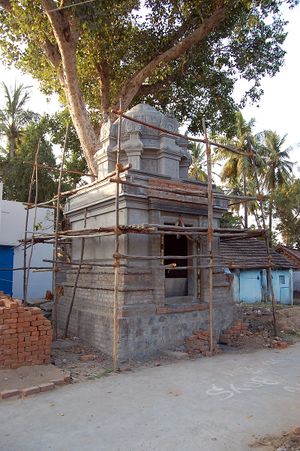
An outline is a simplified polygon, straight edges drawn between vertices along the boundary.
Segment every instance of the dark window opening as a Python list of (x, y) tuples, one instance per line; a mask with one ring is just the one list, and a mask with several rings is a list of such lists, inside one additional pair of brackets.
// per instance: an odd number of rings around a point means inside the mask
[(279, 280), (280, 284), (285, 284), (285, 276), (283, 275), (279, 275)]
[[(187, 237), (183, 235), (165, 235), (164, 240), (164, 255), (171, 256), (188, 256), (188, 246)], [(187, 269), (179, 269), (173, 270), (165, 269), (165, 278), (188, 278), (188, 273)], [(188, 264), (188, 259), (167, 258), (163, 260), (165, 265), (176, 264), (176, 267), (186, 267)]]

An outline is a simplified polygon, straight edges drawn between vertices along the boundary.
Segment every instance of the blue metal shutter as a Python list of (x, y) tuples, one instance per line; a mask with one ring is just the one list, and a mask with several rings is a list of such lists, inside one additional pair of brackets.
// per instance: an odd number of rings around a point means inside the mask
[(14, 249), (12, 246), (0, 246), (0, 268), (5, 268), (5, 270), (0, 272), (0, 290), (9, 295), (12, 295), (13, 275), (13, 271)]

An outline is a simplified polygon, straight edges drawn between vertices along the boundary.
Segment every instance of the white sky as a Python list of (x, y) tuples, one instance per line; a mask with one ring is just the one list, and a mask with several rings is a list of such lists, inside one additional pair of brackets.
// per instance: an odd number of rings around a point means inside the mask
[[(294, 147), (290, 154), (292, 160), (298, 164), (294, 166), (300, 166), (300, 129), (299, 125), (300, 91), (300, 81), (299, 77), (300, 71), (299, 42), (300, 44), (300, 5), (292, 10), (284, 7), (284, 16), (289, 23), (286, 29), (288, 33), (284, 46), (287, 53), (285, 59), (285, 63), (278, 74), (273, 78), (267, 78), (263, 80), (262, 87), (264, 90), (264, 94), (258, 105), (248, 105), (242, 111), (246, 121), (253, 117), (256, 119), (255, 131), (258, 132), (267, 129), (275, 130), (281, 135), (287, 134), (286, 147), (290, 146)], [(15, 69), (8, 69), (0, 63), (0, 81), (3, 81), (10, 86), (15, 82), (22, 83), (27, 86), (32, 86), (31, 91), (32, 95), (27, 107), (41, 114), (47, 112), (51, 114), (59, 109), (59, 103), (56, 96), (52, 96), (48, 100), (39, 90), (37, 81)], [(4, 104), (2, 96), (0, 99), (0, 105)], [(300, 170), (295, 168), (295, 171), (299, 176)], [(238, 94), (239, 88), (236, 89)]]

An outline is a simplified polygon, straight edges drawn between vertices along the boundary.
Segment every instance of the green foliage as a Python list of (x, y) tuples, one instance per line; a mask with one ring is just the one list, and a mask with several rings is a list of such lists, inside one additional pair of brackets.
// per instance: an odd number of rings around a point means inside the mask
[[(262, 95), (260, 80), (266, 75), (272, 76), (277, 73), (283, 63), (284, 53), (282, 46), (286, 35), (284, 29), (285, 22), (280, 11), (280, 4), (285, 3), (294, 6), (299, 0), (262, 0), (258, 1), (242, 0), (223, 0), (227, 11), (225, 20), (212, 29), (207, 38), (191, 48), (178, 58), (155, 68), (137, 94), (133, 103), (143, 100), (168, 112), (173, 111), (180, 121), (188, 121), (192, 132), (199, 132), (204, 114), (210, 130), (221, 131), (234, 124), (237, 107), (232, 97), (235, 82), (241, 78), (249, 81), (250, 87), (242, 101), (249, 98), (255, 101)], [(147, 0), (143, 2), (136, 0), (117, 1), (102, 0), (64, 10), (69, 16), (69, 24), (78, 26), (80, 37), (77, 44), (77, 69), (80, 86), (90, 113), (101, 117), (103, 110), (99, 93), (100, 65), (108, 82), (107, 95), (111, 106), (117, 102), (122, 88), (135, 74), (158, 55), (195, 31), (201, 22), (210, 17), (220, 0), (188, 0), (181, 2), (170, 0)], [(10, 12), (0, 9), (0, 45), (3, 62), (13, 64), (31, 74), (41, 82), (44, 93), (59, 92), (63, 101), (64, 94), (58, 81), (56, 69), (51, 65), (45, 53), (45, 41), (55, 45), (55, 38), (49, 22), (40, 2), (25, 0), (11, 0), (12, 8)], [(67, 4), (78, 3), (72, 0)]]
[(25, 108), (30, 95), (28, 90), (29, 89), (22, 84), (18, 85), (15, 84), (12, 90), (3, 82), (2, 87), (5, 103), (3, 109), (0, 110), (0, 135), (6, 139), (6, 147), (2, 153), (7, 153), (12, 159), (15, 155), (16, 149), (25, 127), (31, 122), (38, 119), (39, 115)]
[[(63, 149), (64, 143), (67, 123), (70, 123), (67, 144), (67, 149), (65, 157), (65, 162), (64, 169), (79, 171), (83, 173), (88, 173), (86, 162), (82, 153), (81, 146), (75, 130), (71, 123), (71, 119), (67, 109), (59, 112), (48, 118), (48, 132), (51, 137), (51, 141), (53, 145), (58, 145)], [(65, 174), (63, 178), (65, 190), (73, 188), (80, 182), (82, 176), (74, 174)]]
[(189, 175), (197, 180), (202, 182), (206, 182), (207, 180), (207, 174), (204, 168), (206, 165), (206, 153), (203, 145), (198, 144), (194, 142), (190, 143), (189, 142), (188, 148), (191, 153), (192, 159), (191, 165), (189, 171)]
[[(255, 173), (251, 157), (233, 153), (229, 151), (218, 149), (216, 160), (221, 160), (226, 159), (220, 174), (221, 180), (225, 185), (230, 195), (245, 196), (255, 196), (257, 192)], [(247, 122), (243, 117), (241, 113), (237, 112), (235, 116), (235, 134), (230, 138), (223, 135), (218, 139), (223, 143), (228, 144), (237, 149), (245, 153), (256, 144), (255, 138), (251, 132), (255, 123), (254, 118)], [(248, 228), (248, 213), (255, 215), (257, 226), (261, 226), (258, 212), (259, 206), (255, 200), (244, 204), (244, 226)], [(231, 210), (239, 214), (240, 208), (243, 204), (239, 203), (233, 199)], [(261, 167), (262, 163), (259, 155), (257, 159), (257, 164)]]
[(286, 245), (300, 249), (300, 179), (296, 179), (277, 188), (272, 194), (272, 201), (275, 211), (275, 216), (279, 221), (275, 228), (281, 235), (283, 240)]
[[(47, 118), (42, 118), (39, 123), (31, 123), (23, 133), (18, 146), (15, 157), (12, 159), (6, 157), (0, 160), (0, 176), (2, 180), (4, 192), (3, 193), (5, 199), (18, 201), (27, 202), (28, 198), (28, 194), (32, 171), (32, 166), (24, 163), (24, 161), (34, 161), (35, 155), (39, 140), (40, 140), (39, 158), (38, 161), (55, 167), (55, 158), (52, 151), (52, 146), (47, 137), (48, 123)], [(57, 189), (55, 180), (57, 176), (46, 170), (41, 169), (38, 173), (38, 203), (47, 200), (54, 195)], [(33, 202), (33, 194), (31, 200)]]
[(220, 221), (220, 227), (223, 228), (233, 228), (240, 229), (244, 226), (243, 225), (242, 217), (234, 215), (232, 212), (228, 212), (224, 213)]
[(262, 173), (263, 186), (271, 193), (276, 188), (287, 184), (291, 180), (293, 163), (289, 159), (289, 152), (292, 148), (282, 149), (287, 135), (281, 137), (276, 131), (266, 130), (259, 135), (260, 139), (260, 145), (259, 150), (261, 158), (264, 160), (264, 165)]

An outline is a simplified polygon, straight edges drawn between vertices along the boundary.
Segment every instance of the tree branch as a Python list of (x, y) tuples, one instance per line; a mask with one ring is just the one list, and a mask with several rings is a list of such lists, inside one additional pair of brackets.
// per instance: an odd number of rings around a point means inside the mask
[(0, 0), (0, 6), (8, 12), (10, 12), (12, 8), (11, 1), (9, 0)]
[[(56, 5), (53, 0), (41, 0), (44, 7), (53, 31), (58, 47), (61, 58), (62, 70), (61, 77), (61, 81), (65, 94), (72, 120), (80, 141), (90, 171), (96, 173), (96, 168), (93, 156), (97, 149), (97, 138), (88, 115), (79, 83), (76, 64), (76, 47), (79, 35), (78, 27), (72, 28), (68, 15), (65, 11), (57, 11), (47, 12), (56, 8)], [(52, 61), (57, 64), (57, 53), (52, 54)], [(54, 51), (48, 44), (48, 51)]]
[(108, 114), (110, 109), (110, 87), (109, 72), (108, 65), (104, 62), (100, 63), (96, 63), (96, 69), (98, 73), (99, 77), (100, 85), (100, 94), (102, 109), (104, 113), (104, 114)]
[[(190, 34), (165, 51), (154, 58), (145, 66), (141, 70), (137, 71), (133, 77), (124, 85), (119, 96), (122, 98), (122, 104), (124, 109), (128, 108), (129, 105), (132, 100), (137, 94), (146, 78), (157, 68), (166, 66), (171, 61), (177, 59), (193, 46), (200, 42), (208, 36), (210, 32), (223, 22), (225, 19), (227, 10), (222, 0), (211, 16), (203, 21), (199, 27)], [(113, 108), (117, 108), (116, 104)]]
[(61, 64), (61, 56), (57, 45), (53, 45), (48, 39), (46, 39), (43, 45), (43, 46), (46, 56), (54, 68), (58, 69), (59, 65)]

